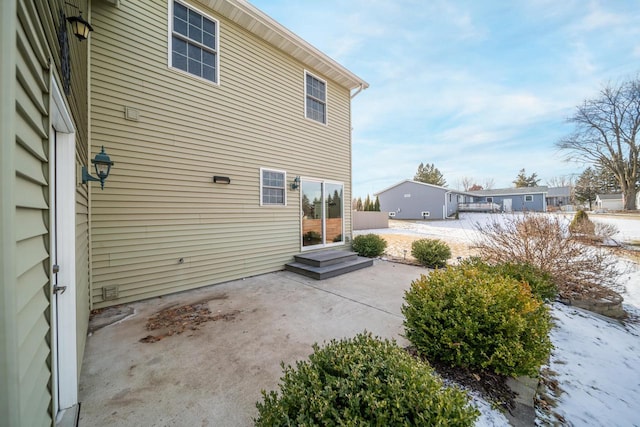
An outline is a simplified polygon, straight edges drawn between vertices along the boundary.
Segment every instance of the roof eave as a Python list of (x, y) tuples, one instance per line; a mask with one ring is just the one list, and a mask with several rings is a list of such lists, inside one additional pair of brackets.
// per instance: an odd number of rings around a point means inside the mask
[(245, 0), (195, 0), (206, 6), (264, 40), (268, 43), (291, 56), (306, 66), (334, 81), (350, 90), (368, 88), (369, 84), (328, 56), (289, 30)]

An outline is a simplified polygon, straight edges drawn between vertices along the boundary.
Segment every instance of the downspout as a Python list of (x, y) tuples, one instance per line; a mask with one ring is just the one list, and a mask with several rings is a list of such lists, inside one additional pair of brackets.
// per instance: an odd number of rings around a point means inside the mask
[(447, 191), (444, 195), (443, 215), (443, 219), (447, 219), (448, 218), (447, 201), (447, 195), (451, 193), (451, 191)]

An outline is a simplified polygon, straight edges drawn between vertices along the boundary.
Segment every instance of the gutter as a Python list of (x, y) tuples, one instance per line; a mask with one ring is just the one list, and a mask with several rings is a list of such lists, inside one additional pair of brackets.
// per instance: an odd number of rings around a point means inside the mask
[(354, 92), (351, 96), (351, 99), (355, 98), (359, 93), (365, 89), (365, 85), (362, 83), (360, 83), (358, 88), (355, 93)]

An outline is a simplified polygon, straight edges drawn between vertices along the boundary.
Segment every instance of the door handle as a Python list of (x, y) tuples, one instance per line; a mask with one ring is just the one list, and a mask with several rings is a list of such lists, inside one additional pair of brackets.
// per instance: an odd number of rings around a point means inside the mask
[(56, 293), (60, 292), (60, 294), (64, 294), (67, 288), (67, 286), (61, 286), (55, 285), (53, 288), (53, 292)]

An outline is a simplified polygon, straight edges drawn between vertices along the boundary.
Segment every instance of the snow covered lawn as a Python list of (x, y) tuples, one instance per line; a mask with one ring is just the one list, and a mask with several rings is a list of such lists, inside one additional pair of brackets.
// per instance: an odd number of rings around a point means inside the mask
[[(550, 410), (554, 413), (539, 413), (537, 421), (541, 426), (558, 422), (565, 425), (586, 426), (640, 426), (640, 268), (636, 263), (625, 259), (620, 259), (628, 271), (619, 280), (624, 289), (623, 293), (625, 309), (631, 317), (623, 323), (558, 303), (551, 305), (556, 324), (551, 336), (554, 347), (547, 370), (551, 378), (558, 382), (558, 390), (555, 394), (555, 407)], [(390, 221), (390, 229), (364, 230), (355, 233), (400, 234), (451, 241), (472, 243), (478, 236), (475, 230), (476, 224), (485, 224), (501, 214), (462, 214), (459, 220), (433, 221)], [(613, 238), (620, 242), (640, 242), (640, 219), (607, 216), (591, 215), (590, 219), (615, 225), (620, 232)], [(477, 397), (473, 399), (483, 412), (477, 426), (491, 426), (508, 425), (506, 419)]]

